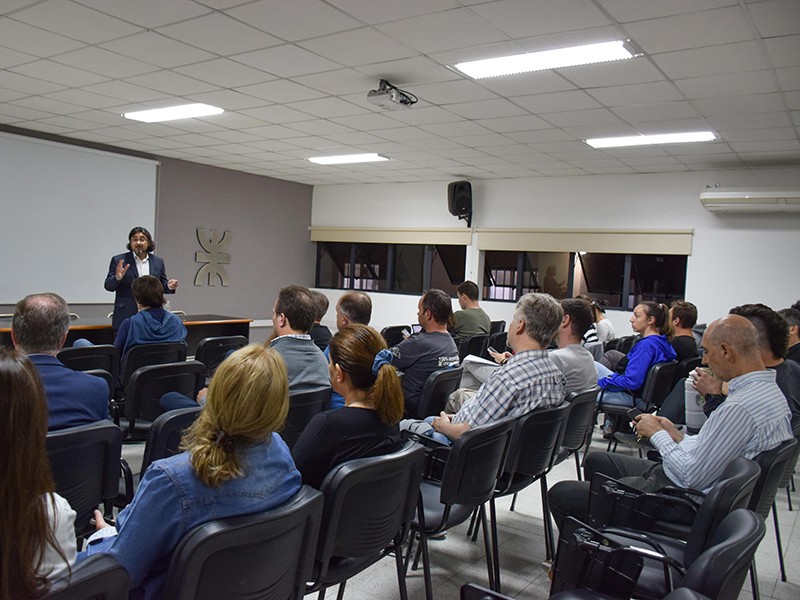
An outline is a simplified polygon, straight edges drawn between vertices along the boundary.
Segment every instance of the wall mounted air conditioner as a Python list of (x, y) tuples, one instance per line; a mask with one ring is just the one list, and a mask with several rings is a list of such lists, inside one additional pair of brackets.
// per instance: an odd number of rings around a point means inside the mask
[(800, 213), (800, 191), (791, 191), (783, 189), (773, 189), (767, 188), (755, 189), (733, 188), (708, 188), (698, 196), (703, 207), (711, 212), (732, 213)]

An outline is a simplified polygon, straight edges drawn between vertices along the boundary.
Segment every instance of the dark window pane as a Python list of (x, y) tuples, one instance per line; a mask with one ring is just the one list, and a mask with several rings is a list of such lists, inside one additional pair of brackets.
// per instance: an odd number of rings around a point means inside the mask
[(630, 300), (635, 303), (628, 308), (633, 308), (635, 304), (643, 300), (650, 300), (667, 303), (673, 300), (684, 298), (685, 288), (687, 256), (665, 255), (632, 255), (631, 268), (631, 285), (630, 294), (634, 297)]
[(356, 244), (356, 253), (354, 271), (354, 288), (367, 291), (386, 291), (388, 286), (386, 281), (387, 271), (388, 245), (384, 244)]
[(392, 287), (392, 291), (409, 294), (420, 294), (423, 290), (423, 275), (424, 245), (397, 245), (395, 257), (394, 278)]
[(456, 288), (464, 279), (466, 256), (466, 246), (438, 245), (434, 247), (431, 275), (431, 288), (441, 289), (450, 295), (456, 297)]
[(318, 287), (326, 288), (343, 289), (348, 287), (349, 282), (345, 278), (349, 271), (350, 251), (351, 243), (343, 243), (321, 242), (317, 244), (320, 255), (319, 260), (319, 270), (317, 276)]
[(483, 295), (484, 299), (516, 301), (516, 288), (518, 257), (519, 253), (511, 251), (486, 251), (484, 257), (484, 268)]
[(525, 254), (526, 260), (526, 271), (523, 277), (523, 293), (536, 292), (547, 292), (557, 299), (566, 297), (568, 287), (570, 252), (529, 252)]
[(625, 260), (625, 254), (586, 253), (578, 255), (579, 259), (576, 268), (575, 278), (576, 282), (574, 287), (575, 295), (580, 294), (590, 295), (596, 301), (605, 300), (610, 307), (623, 307), (622, 297), (623, 291)]

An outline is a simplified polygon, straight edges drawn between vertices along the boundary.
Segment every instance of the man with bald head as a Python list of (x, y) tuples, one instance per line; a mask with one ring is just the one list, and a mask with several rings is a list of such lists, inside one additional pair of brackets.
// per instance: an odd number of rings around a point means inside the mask
[(791, 415), (785, 397), (777, 386), (775, 371), (765, 369), (758, 342), (758, 333), (750, 320), (738, 315), (729, 315), (712, 323), (703, 335), (704, 360), (718, 378), (728, 382), (729, 397), (711, 416), (696, 436), (685, 435), (668, 419), (648, 413), (636, 418), (636, 432), (651, 441), (663, 458), (662, 464), (626, 456), (602, 452), (589, 454), (585, 466), (586, 482), (559, 482), (547, 493), (557, 525), (568, 515), (585, 521), (588, 516), (589, 482), (594, 473), (602, 473), (644, 491), (655, 491), (666, 486), (677, 486), (706, 491), (718, 480), (723, 470), (734, 457), (742, 456), (751, 459), (793, 437), (790, 422)]

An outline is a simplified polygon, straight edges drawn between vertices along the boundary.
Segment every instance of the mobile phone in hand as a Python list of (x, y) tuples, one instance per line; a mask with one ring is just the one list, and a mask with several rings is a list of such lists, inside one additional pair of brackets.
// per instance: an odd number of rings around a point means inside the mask
[(499, 354), (499, 352), (491, 346), (490, 345), (487, 349), (488, 352), (492, 354)]
[(634, 421), (636, 417), (644, 413), (643, 412), (643, 411), (638, 408), (635, 407), (627, 411), (627, 414), (629, 418), (633, 421)]

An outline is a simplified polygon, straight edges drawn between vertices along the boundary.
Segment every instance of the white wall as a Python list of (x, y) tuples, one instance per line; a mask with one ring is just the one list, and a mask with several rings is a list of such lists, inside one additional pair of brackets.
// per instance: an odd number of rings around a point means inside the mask
[[(697, 196), (708, 185), (726, 187), (782, 187), (800, 189), (800, 168), (704, 172), (473, 181), (473, 227), (511, 228), (694, 229), (693, 253), (688, 259), (686, 298), (698, 305), (700, 322), (708, 322), (726, 313), (733, 305), (761, 301), (775, 308), (785, 308), (800, 298), (800, 286), (795, 283), (794, 261), (800, 260), (800, 215), (715, 215), (702, 208)], [(423, 183), (316, 186), (313, 193), (312, 226), (387, 227), (461, 227), (464, 223), (447, 213), (446, 182)], [(374, 294), (374, 322), (376, 326), (414, 320), (417, 299), (387, 294)], [(619, 336), (629, 333), (627, 312), (608, 311)], [(482, 303), (491, 316), (508, 320), (512, 307), (496, 308), (488, 303)], [(468, 253), (468, 260), (477, 261), (476, 253)], [(473, 263), (466, 270), (478, 272)]]

